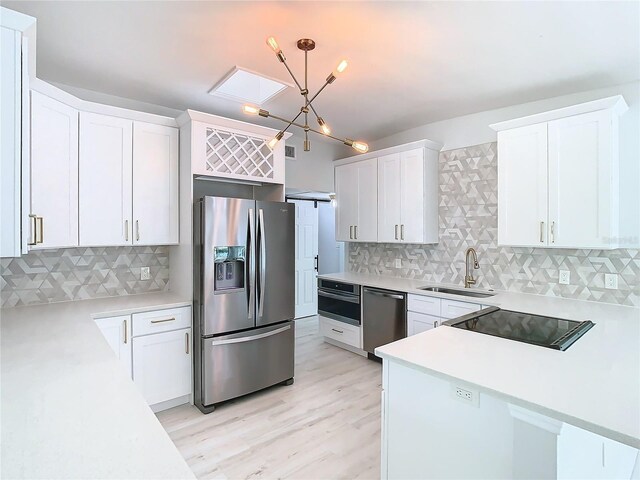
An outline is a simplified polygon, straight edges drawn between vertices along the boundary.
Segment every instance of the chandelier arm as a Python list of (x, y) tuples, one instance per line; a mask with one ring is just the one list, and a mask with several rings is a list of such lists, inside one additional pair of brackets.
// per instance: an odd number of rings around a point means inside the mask
[(325, 83), (311, 99), (306, 102), (307, 104), (306, 106), (312, 105), (311, 104), (326, 87), (331, 82), (325, 82)]
[(288, 65), (286, 61), (282, 61), (290, 75), (294, 81), (301, 93), (303, 91), (302, 87), (296, 78), (292, 71)]
[[(290, 121), (284, 118), (274, 115), (270, 113), (270, 117), (284, 122), (290, 125), (287, 128), (292, 125), (305, 130), (305, 126), (301, 124), (294, 121)], [(324, 134), (324, 133), (309, 127), (308, 130), (320, 135), (331, 138), (340, 142), (344, 144), (345, 140), (331, 135)]]

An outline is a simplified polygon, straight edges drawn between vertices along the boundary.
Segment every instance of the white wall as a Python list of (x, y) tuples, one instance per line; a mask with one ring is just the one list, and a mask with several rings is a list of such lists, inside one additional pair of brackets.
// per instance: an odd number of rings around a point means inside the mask
[(286, 141), (286, 145), (292, 145), (296, 147), (296, 160), (286, 160), (286, 177), (285, 181), (286, 187), (307, 191), (334, 192), (333, 160), (344, 154), (346, 147), (336, 141), (332, 143), (318, 140), (318, 135), (310, 136), (311, 144), (311, 151), (307, 152), (303, 151), (303, 138), (296, 133)]
[(630, 108), (620, 119), (620, 192), (621, 198), (620, 237), (632, 240), (624, 243), (635, 247), (640, 241), (640, 81), (584, 92), (472, 114), (427, 124), (370, 142), (370, 150), (376, 150), (425, 138), (442, 143), (444, 151), (496, 141), (498, 135), (489, 126), (490, 124), (619, 94), (623, 96)]

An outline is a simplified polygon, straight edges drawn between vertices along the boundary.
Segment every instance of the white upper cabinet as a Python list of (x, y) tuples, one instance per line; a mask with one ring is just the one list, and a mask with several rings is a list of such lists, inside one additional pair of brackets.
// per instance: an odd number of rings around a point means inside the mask
[[(192, 169), (194, 175), (221, 178), (243, 182), (254, 182), (262, 184), (285, 184), (285, 166), (284, 139), (278, 142), (272, 150), (267, 143), (279, 132), (277, 130), (249, 123), (191, 110), (187, 110), (178, 120), (184, 140), (188, 142), (191, 155)], [(286, 132), (285, 139), (291, 135)]]
[(31, 213), (33, 224), (34, 237), (30, 248), (61, 248), (78, 246), (78, 111), (63, 103), (34, 91), (31, 94)]
[(80, 112), (79, 153), (79, 242), (81, 246), (115, 246), (132, 244), (132, 149), (133, 121), (100, 114)]
[(423, 148), (418, 148), (378, 157), (378, 242), (391, 243), (438, 243), (438, 219), (437, 215), (438, 189), (437, 152)]
[(441, 146), (428, 140), (412, 143), (342, 160), (335, 168), (335, 184), (337, 205), (336, 216), (336, 241), (393, 243), (438, 243), (438, 157)]
[(628, 109), (621, 95), (497, 124), (491, 126), (498, 131), (498, 241), (499, 245), (607, 249), (618, 248), (619, 200), (618, 155), (618, 116)]
[(550, 245), (560, 247), (608, 248), (615, 245), (618, 228), (618, 170), (616, 154), (612, 137), (615, 136), (611, 112), (605, 110), (556, 120), (548, 123)]
[(547, 213), (548, 209), (547, 198), (547, 124), (537, 124), (498, 132), (498, 240), (500, 244), (514, 246), (543, 246), (547, 244)]
[(133, 245), (155, 245), (178, 244), (178, 132), (176, 128), (135, 121), (133, 127)]
[(377, 176), (378, 170), (377, 159), (373, 158), (335, 167), (336, 199), (337, 203), (336, 216), (336, 239), (340, 241), (349, 241), (372, 242), (377, 241)]
[(35, 18), (5, 8), (0, 6), (0, 226), (0, 257), (17, 257), (27, 252), (27, 243), (31, 238), (28, 203), (29, 197), (29, 67), (34, 63), (35, 55), (28, 52), (28, 40), (35, 37)]

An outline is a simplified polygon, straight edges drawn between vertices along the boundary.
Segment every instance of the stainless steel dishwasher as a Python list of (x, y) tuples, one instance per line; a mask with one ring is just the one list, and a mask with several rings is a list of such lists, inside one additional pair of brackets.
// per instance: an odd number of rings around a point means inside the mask
[(363, 287), (363, 316), (362, 320), (363, 330), (363, 349), (373, 356), (375, 348), (406, 337), (407, 333), (406, 310), (406, 294), (401, 292)]

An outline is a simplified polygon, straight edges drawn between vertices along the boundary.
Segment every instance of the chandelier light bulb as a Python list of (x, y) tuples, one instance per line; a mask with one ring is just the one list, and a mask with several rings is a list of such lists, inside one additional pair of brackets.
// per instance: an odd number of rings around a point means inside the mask
[(323, 119), (322, 117), (318, 117), (317, 120), (318, 123), (321, 128), (322, 132), (326, 135), (330, 135), (331, 134), (331, 130), (330, 128)]
[(244, 113), (252, 115), (258, 115), (260, 111), (261, 110), (257, 107), (248, 104), (244, 104), (242, 108)]
[(269, 148), (273, 150), (279, 141), (283, 138), (284, 134), (282, 131), (280, 132), (278, 132), (275, 137), (270, 140), (267, 145), (268, 145)]
[(347, 68), (348, 64), (349, 63), (345, 60), (342, 60), (335, 69), (334, 74), (335, 75), (341, 74)]
[(365, 153), (367, 152), (369, 148), (367, 144), (363, 142), (358, 141), (354, 141), (352, 145), (351, 146), (357, 151), (361, 153)]
[(269, 47), (277, 54), (281, 52), (281, 50), (276, 40), (273, 36), (267, 38), (266, 42)]

